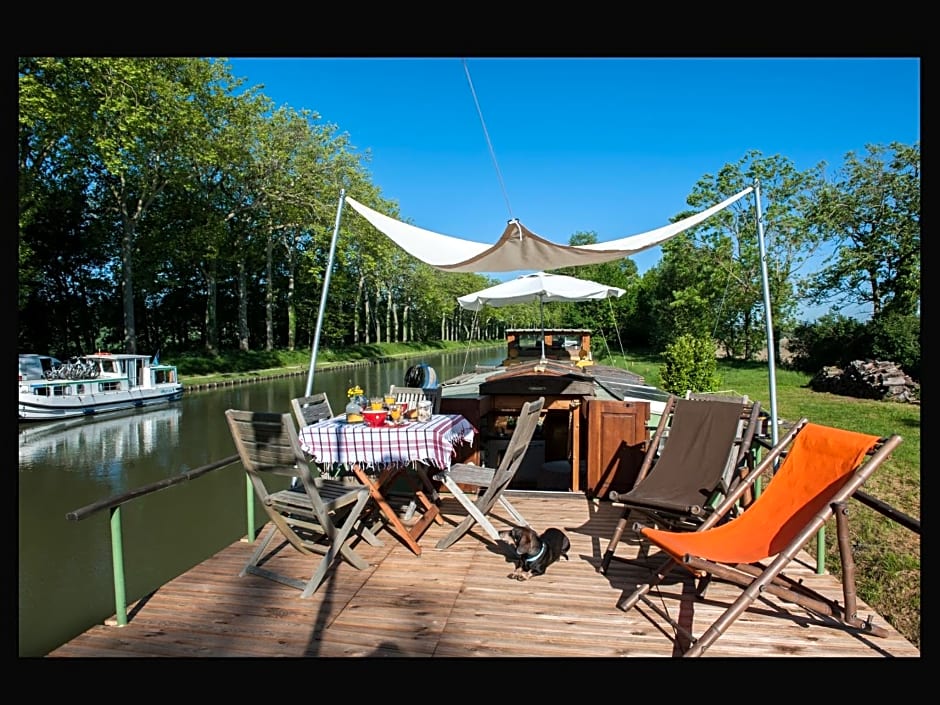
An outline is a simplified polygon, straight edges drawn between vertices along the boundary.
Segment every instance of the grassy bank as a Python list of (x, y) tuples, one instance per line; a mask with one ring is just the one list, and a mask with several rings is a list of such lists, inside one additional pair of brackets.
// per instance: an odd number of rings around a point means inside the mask
[[(851, 430), (885, 436), (898, 432), (904, 439), (893, 455), (864, 487), (867, 493), (909, 516), (920, 519), (921, 474), (920, 406), (861, 399), (816, 392), (809, 388), (810, 375), (778, 368), (776, 375), (777, 418), (795, 421), (804, 416), (814, 422)], [(855, 559), (858, 595), (914, 644), (920, 647), (920, 536), (856, 501), (849, 505), (849, 520)], [(234, 353), (214, 358), (182, 357), (174, 360), (185, 385), (279, 374), (294, 368), (299, 373), (309, 366), (309, 351)], [(345, 351), (322, 350), (318, 355), (317, 368), (373, 359), (420, 355), (425, 353), (466, 350), (466, 343), (443, 343), (432, 346), (417, 344), (385, 344), (361, 346)], [(717, 372), (721, 380), (720, 388), (748, 395), (770, 410), (767, 363), (719, 360)], [(629, 355), (624, 358), (618, 355), (602, 362), (627, 368), (643, 376), (647, 383), (658, 387), (660, 361), (656, 356)], [(841, 573), (834, 524), (825, 533), (827, 570), (835, 574)], [(815, 538), (806, 549), (815, 556)]]
[[(227, 351), (215, 357), (185, 354), (174, 357), (171, 362), (177, 366), (181, 381), (186, 386), (219, 384), (236, 380), (251, 380), (293, 372), (301, 373), (309, 369), (311, 350), (276, 350), (272, 351)], [(467, 350), (468, 344), (464, 342), (436, 341), (432, 343), (386, 343), (354, 346), (344, 350), (320, 349), (317, 356), (317, 370), (362, 362), (420, 356), (431, 353), (460, 352)], [(490, 341), (485, 343), (473, 343), (470, 347), (493, 347), (503, 343)]]

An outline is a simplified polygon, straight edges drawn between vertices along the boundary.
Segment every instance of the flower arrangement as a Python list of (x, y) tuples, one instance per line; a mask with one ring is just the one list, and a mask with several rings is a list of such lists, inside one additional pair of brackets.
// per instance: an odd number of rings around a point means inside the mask
[(356, 385), (347, 389), (347, 397), (351, 399), (354, 397), (364, 396), (364, 390), (358, 385)]

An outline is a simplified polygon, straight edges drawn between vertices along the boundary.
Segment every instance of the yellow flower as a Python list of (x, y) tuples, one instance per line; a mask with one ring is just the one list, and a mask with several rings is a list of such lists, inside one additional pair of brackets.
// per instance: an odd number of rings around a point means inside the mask
[(364, 394), (364, 392), (360, 386), (356, 385), (357, 386), (352, 387), (347, 390), (347, 395), (350, 399), (355, 396), (359, 396)]

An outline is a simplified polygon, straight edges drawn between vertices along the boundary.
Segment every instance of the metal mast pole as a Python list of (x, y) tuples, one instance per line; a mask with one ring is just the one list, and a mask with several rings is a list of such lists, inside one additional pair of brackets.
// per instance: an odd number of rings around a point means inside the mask
[(759, 180), (755, 180), (754, 189), (757, 220), (757, 227), (760, 255), (762, 286), (765, 311), (768, 358), (771, 435), (773, 445), (777, 445), (778, 439), (777, 405), (775, 371), (775, 349), (770, 296), (768, 279), (767, 260), (761, 205), (760, 187)]
[(324, 279), (318, 315), (313, 343), (306, 387), (305, 396), (310, 396), (313, 392), (313, 383), (320, 338), (334, 260), (338, 234), (345, 197), (345, 189), (341, 189), (335, 221)]

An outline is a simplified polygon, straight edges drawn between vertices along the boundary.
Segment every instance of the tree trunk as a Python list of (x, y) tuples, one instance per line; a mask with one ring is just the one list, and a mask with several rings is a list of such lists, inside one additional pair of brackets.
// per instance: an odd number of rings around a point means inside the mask
[(249, 349), (248, 306), (248, 300), (246, 264), (244, 257), (239, 257), (237, 264), (237, 291), (238, 300), (237, 305), (239, 350), (246, 353)]
[(265, 296), (265, 350), (270, 351), (274, 349), (273, 313), (273, 235), (269, 231), (265, 245), (266, 269)]
[(137, 353), (134, 302), (133, 266), (134, 234), (134, 226), (131, 222), (125, 221), (124, 226), (124, 236), (122, 240), (122, 295), (124, 326), (124, 342), (125, 352), (133, 354)]
[(357, 282), (356, 296), (353, 306), (353, 344), (357, 346), (360, 342), (360, 331), (362, 327), (360, 319), (360, 312), (364, 299), (364, 278), (360, 275)]
[(217, 306), (217, 277), (216, 273), (217, 265), (217, 261), (214, 257), (209, 263), (206, 272), (207, 299), (206, 303), (205, 338), (206, 354), (213, 356), (218, 355)]

